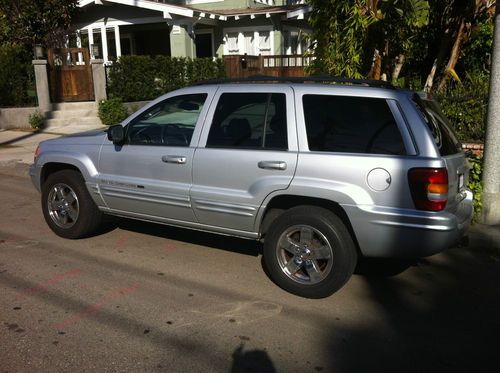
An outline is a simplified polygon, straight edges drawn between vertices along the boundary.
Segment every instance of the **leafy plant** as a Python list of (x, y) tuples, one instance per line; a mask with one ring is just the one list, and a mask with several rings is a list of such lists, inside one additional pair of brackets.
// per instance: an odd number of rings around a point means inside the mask
[(34, 73), (33, 67), (31, 63), (31, 57), (27, 51), (21, 46), (4, 45), (0, 45), (0, 107), (11, 106), (22, 106), (30, 102), (30, 98), (28, 95), (28, 89), (30, 86), (30, 78)]
[(102, 100), (99, 104), (98, 115), (104, 125), (112, 125), (117, 124), (126, 119), (128, 115), (127, 110), (123, 103), (121, 99), (117, 97), (106, 100)]
[(40, 129), (43, 127), (44, 123), (44, 117), (41, 112), (37, 110), (33, 113), (29, 115), (28, 121), (30, 125), (31, 128), (36, 129)]
[(222, 60), (218, 59), (214, 61), (210, 58), (191, 59), (189, 58), (180, 58), (165, 56), (123, 56), (109, 68), (108, 96), (113, 97), (120, 97), (124, 102), (150, 100), (157, 97), (162, 94), (202, 80), (218, 78), (225, 76), (224, 64)]
[(468, 74), (462, 83), (457, 83), (453, 86), (448, 87), (446, 91), (438, 95), (437, 98), (440, 102), (443, 112), (451, 122), (461, 141), (477, 141), (484, 142), (486, 115), (488, 100), (489, 78), (488, 73), (480, 73)]
[(477, 221), (481, 212), (482, 208), (482, 192), (483, 188), (482, 177), (482, 172), (483, 168), (482, 159), (476, 156), (469, 157), (469, 161), (472, 167), (469, 174), (469, 178), (468, 187), (473, 193), (473, 203), (474, 211), (473, 222)]

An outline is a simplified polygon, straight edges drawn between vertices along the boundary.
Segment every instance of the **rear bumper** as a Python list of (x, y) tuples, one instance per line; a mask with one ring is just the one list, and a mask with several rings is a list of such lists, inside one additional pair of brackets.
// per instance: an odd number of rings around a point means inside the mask
[(467, 191), (465, 197), (453, 212), (446, 211), (438, 212), (428, 212), (413, 210), (365, 206), (342, 205), (346, 212), (351, 222), (362, 254), (367, 257), (404, 258), (418, 258), (432, 255), (458, 244), (461, 238), (467, 233), (473, 215), (472, 198), (472, 193)]

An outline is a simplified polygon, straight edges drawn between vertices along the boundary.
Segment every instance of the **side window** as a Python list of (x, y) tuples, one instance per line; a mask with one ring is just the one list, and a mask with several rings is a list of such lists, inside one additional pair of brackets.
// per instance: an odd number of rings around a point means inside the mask
[(230, 148), (265, 149), (287, 150), (286, 98), (285, 94), (267, 93), (223, 93), (217, 105), (207, 141), (207, 147)]
[(169, 98), (155, 105), (138, 116), (128, 125), (127, 136), (128, 144), (135, 145), (154, 145), (177, 146), (189, 146), (194, 129), (207, 96), (207, 94), (189, 94)]
[(385, 99), (326, 95), (303, 95), (303, 103), (309, 150), (314, 151), (383, 154), (406, 155), (404, 143), (393, 115)]

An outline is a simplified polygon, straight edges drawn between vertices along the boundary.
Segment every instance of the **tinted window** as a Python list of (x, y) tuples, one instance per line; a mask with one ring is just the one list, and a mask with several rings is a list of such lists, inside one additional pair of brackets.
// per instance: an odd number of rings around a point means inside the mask
[(423, 100), (416, 94), (413, 99), (417, 106), (421, 115), (431, 132), (435, 143), (439, 151), (441, 156), (453, 155), (462, 151), (462, 147), (456, 136), (449, 125), (447, 119), (442, 113), (439, 106), (436, 102), (428, 100)]
[(286, 98), (285, 94), (257, 93), (223, 93), (217, 105), (207, 142), (207, 147), (242, 148), (287, 150)]
[(173, 97), (165, 100), (159, 103), (142, 113), (129, 124), (127, 134), (129, 144), (136, 145), (155, 145), (178, 146), (189, 146), (195, 126), (207, 96), (207, 94), (192, 94)]
[(403, 141), (397, 125), (386, 100), (375, 98), (336, 96), (327, 95), (303, 95), (303, 103), (309, 150), (314, 151), (384, 154), (406, 155)]

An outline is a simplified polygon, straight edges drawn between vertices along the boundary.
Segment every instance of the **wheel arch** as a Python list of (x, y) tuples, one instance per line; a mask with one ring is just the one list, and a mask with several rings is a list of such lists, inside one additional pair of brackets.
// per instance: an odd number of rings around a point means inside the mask
[(326, 209), (332, 212), (339, 217), (346, 227), (350, 234), (356, 247), (359, 255), (361, 252), (359, 246), (353, 227), (347, 214), (339, 203), (326, 199), (308, 196), (303, 196), (288, 194), (284, 194), (275, 196), (269, 201), (264, 211), (260, 220), (258, 230), (261, 237), (265, 237), (267, 231), (275, 219), (287, 210), (294, 207), (307, 205), (314, 206)]

